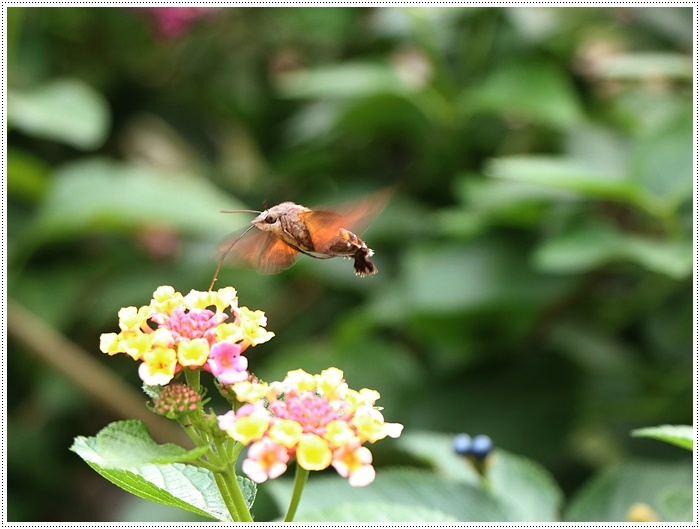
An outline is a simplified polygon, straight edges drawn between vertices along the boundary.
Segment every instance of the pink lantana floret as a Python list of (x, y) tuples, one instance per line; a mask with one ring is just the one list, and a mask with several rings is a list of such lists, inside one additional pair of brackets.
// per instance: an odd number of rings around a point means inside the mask
[(248, 457), (242, 462), (242, 469), (250, 479), (258, 483), (262, 483), (268, 479), (274, 479), (282, 474), (286, 471), (289, 459), (289, 455), (286, 448), (274, 442), (270, 438), (265, 438), (250, 445), (248, 452)]
[(242, 347), (238, 344), (234, 344), (226, 342), (218, 342), (211, 347), (207, 364), (212, 374), (223, 384), (232, 384), (246, 380), (249, 375), (247, 371), (248, 365), (248, 361), (246, 357), (241, 355)]
[(365, 447), (358, 444), (351, 444), (338, 448), (333, 455), (332, 465), (341, 477), (349, 478), (349, 484), (354, 487), (366, 486), (374, 480), (375, 476), (375, 471), (371, 463), (373, 459), (370, 450)]

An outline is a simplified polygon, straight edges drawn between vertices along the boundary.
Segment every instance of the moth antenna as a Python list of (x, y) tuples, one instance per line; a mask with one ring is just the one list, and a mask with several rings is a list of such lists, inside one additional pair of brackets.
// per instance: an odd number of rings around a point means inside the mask
[(262, 213), (261, 211), (244, 209), (239, 209), (241, 210), (219, 210), (220, 213), (253, 213), (258, 214)]
[(231, 250), (232, 250), (236, 243), (240, 241), (255, 225), (251, 224), (241, 235), (234, 240), (222, 254), (218, 262), (216, 270), (213, 278), (208, 291), (212, 291), (224, 260)]

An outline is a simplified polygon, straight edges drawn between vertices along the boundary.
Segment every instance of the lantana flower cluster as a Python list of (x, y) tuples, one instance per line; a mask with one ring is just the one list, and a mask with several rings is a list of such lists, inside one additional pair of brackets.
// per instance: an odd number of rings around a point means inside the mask
[(250, 445), (242, 467), (249, 478), (259, 483), (279, 476), (286, 471), (288, 462), (295, 457), (298, 465), (307, 470), (322, 470), (331, 466), (353, 486), (365, 486), (375, 479), (371, 452), (363, 444), (367, 442), (372, 443), (387, 436), (397, 438), (401, 433), (404, 425), (385, 422), (382, 414), (374, 405), (380, 393), (366, 388), (358, 391), (349, 388), (340, 369), (330, 368), (314, 376), (302, 370), (290, 371), (282, 382), (267, 383), (243, 381), (231, 386), (238, 400), (245, 404), (236, 411), (230, 411), (219, 417), (219, 427), (234, 439), (246, 445)]
[(249, 378), (247, 357), (241, 355), (248, 347), (269, 341), (275, 334), (265, 329), (267, 319), (262, 311), (254, 311), (238, 304), (237, 291), (232, 287), (204, 292), (194, 290), (184, 296), (169, 286), (160, 286), (154, 293), (150, 304), (142, 307), (124, 307), (118, 312), (120, 333), (106, 333), (101, 335), (100, 350), (109, 355), (124, 353), (141, 362), (138, 372), (141, 379), (148, 385), (167, 385), (181, 369), (199, 369), (210, 372), (223, 384), (233, 384)]

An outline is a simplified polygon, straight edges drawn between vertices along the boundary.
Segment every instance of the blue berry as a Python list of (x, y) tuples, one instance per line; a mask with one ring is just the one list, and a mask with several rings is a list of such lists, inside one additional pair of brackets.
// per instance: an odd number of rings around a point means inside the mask
[(472, 439), (468, 434), (464, 433), (460, 433), (455, 436), (453, 440), (453, 448), (456, 454), (463, 456), (469, 455), (471, 453), (472, 445)]
[(490, 437), (482, 434), (474, 437), (471, 442), (470, 453), (475, 459), (480, 460), (484, 460), (490, 453), (493, 449), (493, 443)]

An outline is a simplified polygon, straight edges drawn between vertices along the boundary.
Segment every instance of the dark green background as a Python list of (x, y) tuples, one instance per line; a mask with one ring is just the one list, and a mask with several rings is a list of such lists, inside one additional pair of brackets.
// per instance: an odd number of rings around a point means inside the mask
[[(629, 437), (630, 429), (665, 423), (692, 424), (692, 8), (229, 8), (212, 11), (175, 38), (159, 34), (148, 12), (124, 8), (10, 8), (8, 15), (8, 125), (7, 222), (8, 294), (138, 391), (136, 365), (124, 356), (109, 359), (99, 353), (99, 334), (116, 330), (119, 307), (147, 304), (156, 286), (206, 290), (216, 264), (212, 253), (224, 235), (248, 224), (251, 215), (219, 215), (218, 209), (257, 208), (289, 199), (308, 206), (341, 202), (390, 185), (396, 189), (388, 206), (365, 235), (381, 272), (372, 278), (355, 278), (350, 261), (301, 259), (292, 269), (270, 277), (247, 270), (224, 270), (218, 284), (237, 287), (242, 305), (266, 311), (275, 340), (249, 351), (251, 370), (268, 381), (298, 367), (314, 372), (334, 365), (344, 370), (350, 387), (378, 389), (387, 420), (405, 423), (406, 429), (489, 434), (498, 447), (535, 459), (549, 469), (569, 496), (594, 472), (633, 457), (689, 461), (689, 454), (654, 441)], [(9, 332), (7, 354), (7, 493), (9, 521), (84, 521), (141, 519), (139, 508), (67, 450), (75, 435), (92, 435), (118, 415), (78, 388), (80, 362), (65, 366), (75, 379), (57, 374)], [(389, 440), (376, 453), (376, 466), (394, 464)], [(261, 498), (259, 521), (270, 518)]]

